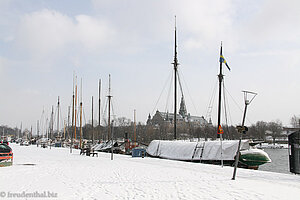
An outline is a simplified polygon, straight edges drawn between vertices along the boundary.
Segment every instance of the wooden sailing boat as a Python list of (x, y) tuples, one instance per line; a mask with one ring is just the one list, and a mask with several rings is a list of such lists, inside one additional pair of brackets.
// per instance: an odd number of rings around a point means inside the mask
[[(235, 140), (230, 140), (222, 141), (222, 137), (223, 131), (221, 125), (221, 105), (222, 83), (223, 79), (222, 68), (222, 64), (225, 63), (229, 70), (230, 69), (227, 64), (222, 54), (222, 46), (221, 44), (220, 59), (220, 72), (218, 76), (219, 78), (219, 94), (218, 117), (218, 131), (217, 133), (221, 141), (208, 141), (190, 142), (159, 140), (155, 140), (150, 143), (147, 149), (148, 155), (155, 157), (178, 160), (191, 161), (198, 161), (206, 163), (216, 164), (220, 164), (233, 165), (236, 153), (239, 145), (239, 141)], [(250, 150), (249, 140), (242, 140), (241, 143), (241, 149), (240, 153), (242, 154), (240, 161), (240, 167), (254, 168), (259, 168), (257, 166), (271, 161), (267, 154), (265, 152), (258, 150)], [(176, 120), (177, 112), (176, 102), (177, 96), (177, 71), (178, 67), (177, 52), (177, 44), (176, 25), (175, 28), (175, 47), (174, 62), (172, 63), (174, 66), (175, 79), (174, 84), (175, 84), (174, 93), (174, 139), (177, 140), (177, 118)]]
[[(115, 152), (120, 153), (120, 149), (116, 141), (113, 140), (113, 120), (111, 120), (112, 101), (111, 100), (113, 96), (111, 94), (111, 77), (109, 73), (109, 86), (107, 98), (108, 102), (108, 113), (107, 118), (108, 116), (107, 129), (107, 134), (105, 137), (103, 132), (103, 138), (107, 138), (108, 139), (103, 141), (105, 142), (97, 144), (93, 147), (94, 151), (110, 152), (111, 154), (111, 160), (113, 160), (113, 152)], [(99, 90), (99, 95), (100, 93), (100, 88)], [(100, 99), (99, 97), (99, 101), (100, 103)], [(100, 125), (99, 123), (99, 127), (100, 129)]]

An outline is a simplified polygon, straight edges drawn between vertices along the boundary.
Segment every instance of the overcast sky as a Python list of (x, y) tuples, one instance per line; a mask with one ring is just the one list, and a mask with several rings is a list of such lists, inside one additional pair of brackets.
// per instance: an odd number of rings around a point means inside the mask
[[(262, 120), (266, 121), (281, 120), (284, 125), (289, 125), (291, 116), (299, 114), (300, 56), (300, 1), (264, 0), (219, 1), (203, 0), (180, 1), (168, 0), (89, 0), (0, 0), (0, 124), (15, 127), (23, 123), (23, 128), (36, 127), (36, 121), (41, 119), (43, 108), (48, 117), (52, 105), (56, 106), (58, 96), (60, 96), (62, 116), (66, 120), (68, 108), (72, 103), (73, 71), (77, 75), (79, 85), (81, 77), (83, 84), (83, 103), (86, 122), (91, 120), (91, 96), (94, 96), (95, 110), (97, 110), (98, 80), (102, 79), (102, 108), (103, 112), (108, 90), (108, 75), (111, 74), (113, 102), (115, 116), (133, 119), (134, 108), (136, 109), (138, 121), (145, 122), (149, 113), (153, 115), (156, 110), (173, 112), (173, 93), (169, 93), (174, 52), (174, 16), (177, 16), (178, 51), (179, 69), (188, 111), (191, 115), (206, 116), (219, 71), (219, 54), (221, 41), (223, 41), (223, 54), (231, 69), (230, 73), (225, 67), (224, 70), (229, 124), (235, 125), (240, 124), (244, 105), (242, 90), (249, 90), (259, 93), (249, 107), (247, 125)], [(211, 114), (213, 122), (217, 122), (217, 98), (215, 98)], [(97, 112), (94, 118), (98, 118)]]

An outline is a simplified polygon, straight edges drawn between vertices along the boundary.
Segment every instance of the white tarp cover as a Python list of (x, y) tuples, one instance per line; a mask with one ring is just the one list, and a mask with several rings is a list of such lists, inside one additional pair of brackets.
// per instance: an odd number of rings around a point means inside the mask
[(112, 141), (111, 140), (105, 143), (96, 144), (96, 145), (91, 148), (95, 151), (103, 151), (109, 149), (111, 149), (112, 145)]
[[(154, 140), (149, 144), (147, 149), (147, 153), (152, 156), (170, 159), (179, 160), (221, 160), (221, 158), (224, 160), (233, 160), (237, 150), (238, 146), (238, 140), (226, 140), (222, 141), (222, 156), (221, 153), (221, 141), (202, 141), (198, 142), (178, 141)], [(245, 150), (250, 148), (248, 140), (242, 140), (241, 145), (241, 150)]]

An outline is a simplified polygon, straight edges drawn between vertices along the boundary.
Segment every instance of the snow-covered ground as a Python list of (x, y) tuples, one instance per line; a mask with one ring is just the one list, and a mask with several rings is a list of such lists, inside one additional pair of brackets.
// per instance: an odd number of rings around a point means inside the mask
[[(121, 155), (114, 155), (114, 160), (110, 160), (110, 154), (104, 153), (99, 153), (99, 157), (89, 157), (79, 155), (79, 151), (74, 150), (71, 155), (69, 149), (60, 148), (44, 149), (33, 146), (20, 146), (15, 144), (11, 144), (14, 154), (14, 163), (12, 167), (6, 167), (0, 168), (1, 175), (0, 188), (0, 199), (26, 199), (7, 197), (21, 193), (46, 193), (50, 192), (53, 196), (57, 195), (57, 199), (165, 199), (264, 199), (281, 199), (298, 198), (300, 195), (300, 175), (283, 174), (253, 170), (238, 169), (236, 180), (231, 180), (233, 171), (232, 167), (225, 167), (196, 163), (176, 161), (152, 158), (133, 158), (129, 156)], [(30, 199), (46, 199), (44, 198), (27, 198)], [(36, 164), (34, 165), (23, 165), (25, 164)]]

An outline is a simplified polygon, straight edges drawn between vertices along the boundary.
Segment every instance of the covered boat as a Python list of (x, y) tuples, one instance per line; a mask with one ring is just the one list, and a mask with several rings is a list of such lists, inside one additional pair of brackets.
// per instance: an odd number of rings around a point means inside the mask
[[(112, 148), (112, 142), (110, 139), (109, 141), (98, 144), (97, 144), (94, 146), (92, 148), (93, 151), (108, 152), (110, 152)], [(119, 153), (121, 152), (121, 150), (120, 146), (116, 140), (115, 142), (114, 140), (113, 145), (114, 152)]]
[[(239, 140), (226, 140), (221, 142), (219, 141), (201, 141), (197, 142), (177, 141), (157, 140), (153, 140), (149, 145), (147, 150), (148, 155), (161, 158), (186, 161), (199, 161), (199, 162), (216, 164), (223, 160), (225, 165), (233, 165), (238, 147)], [(257, 149), (252, 149), (249, 144), (249, 140), (241, 140), (241, 146), (239, 164), (240, 167), (252, 168), (256, 168), (260, 165), (272, 161), (269, 157), (264, 151)]]

